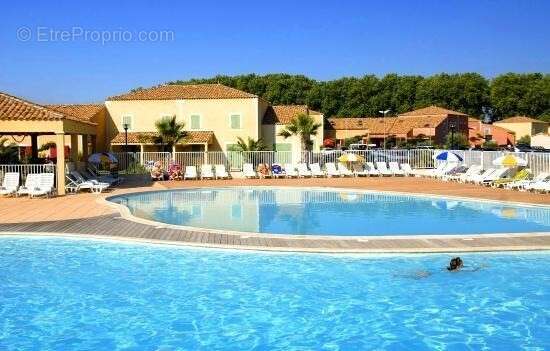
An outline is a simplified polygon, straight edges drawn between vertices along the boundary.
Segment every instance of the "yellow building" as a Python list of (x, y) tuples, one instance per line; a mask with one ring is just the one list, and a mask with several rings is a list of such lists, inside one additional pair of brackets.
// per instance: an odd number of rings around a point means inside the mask
[[(125, 124), (128, 128), (128, 144), (133, 146), (134, 151), (161, 151), (163, 147), (155, 142), (156, 131), (155, 122), (162, 118), (176, 116), (177, 121), (184, 122), (187, 136), (180, 144), (176, 146), (174, 151), (228, 151), (234, 148), (239, 137), (245, 140), (250, 137), (255, 140), (262, 138), (268, 147), (289, 150), (294, 150), (300, 141), (296, 136), (283, 141), (276, 134), (281, 130), (283, 125), (300, 113), (310, 114), (322, 124), (323, 114), (309, 110), (306, 106), (272, 106), (261, 97), (219, 84), (199, 84), (197, 85), (167, 85), (132, 92), (122, 95), (108, 98), (105, 104), (107, 111), (106, 133), (111, 149), (115, 151), (122, 151), (126, 141)], [(323, 133), (322, 126), (313, 142), (317, 150), (322, 143)]]
[(546, 134), (548, 131), (548, 123), (543, 121), (524, 116), (516, 116), (514, 117), (510, 117), (500, 121), (494, 122), (493, 125), (501, 127), (514, 132), (516, 137), (516, 141), (525, 136), (531, 137), (541, 133)]

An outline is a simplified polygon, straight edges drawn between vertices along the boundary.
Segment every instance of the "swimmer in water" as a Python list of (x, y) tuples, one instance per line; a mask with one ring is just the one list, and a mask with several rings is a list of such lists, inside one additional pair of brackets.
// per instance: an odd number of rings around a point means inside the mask
[(460, 257), (456, 257), (452, 259), (451, 259), (448, 267), (447, 268), (448, 271), (457, 271), (461, 269), (464, 265), (462, 260)]

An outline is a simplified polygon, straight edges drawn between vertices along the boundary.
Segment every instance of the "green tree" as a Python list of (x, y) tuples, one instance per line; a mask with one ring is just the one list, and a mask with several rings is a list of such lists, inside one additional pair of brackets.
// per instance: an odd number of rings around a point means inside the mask
[(524, 74), (508, 73), (497, 77), (492, 81), (491, 88), (491, 101), (497, 116), (501, 118), (516, 115), (524, 115), (536, 117), (542, 116), (550, 110), (550, 74), (545, 75), (538, 73)]
[(257, 140), (252, 139), (254, 138), (249, 137), (248, 136), (247, 141), (243, 140), (240, 136), (237, 139), (236, 149), (233, 151), (261, 151), (266, 150), (266, 147), (261, 137)]
[(465, 134), (459, 133), (448, 133), (445, 139), (444, 149), (465, 149), (469, 148), (469, 143), (468, 138)]
[(167, 116), (160, 119), (155, 122), (155, 126), (159, 135), (158, 141), (163, 144), (163, 150), (166, 145), (170, 151), (173, 146), (180, 142), (185, 137), (187, 133), (184, 129), (184, 122), (177, 122), (176, 116)]
[(499, 145), (494, 140), (490, 140), (483, 143), (482, 148), (485, 150), (490, 151), (494, 151), (498, 149)]
[(319, 128), (322, 127), (322, 123), (317, 123), (312, 117), (305, 114), (299, 114), (291, 120), (279, 134), (286, 139), (292, 136), (297, 136), (300, 138), (301, 148), (303, 150), (310, 150), (313, 143), (310, 137), (317, 135)]
[(531, 137), (529, 135), (525, 135), (523, 136), (517, 140), (517, 144), (520, 145), (530, 145), (531, 143)]
[(5, 163), (10, 164), (19, 162), (19, 151), (18, 146), (14, 143), (9, 143), (6, 138), (0, 138), (0, 163)]

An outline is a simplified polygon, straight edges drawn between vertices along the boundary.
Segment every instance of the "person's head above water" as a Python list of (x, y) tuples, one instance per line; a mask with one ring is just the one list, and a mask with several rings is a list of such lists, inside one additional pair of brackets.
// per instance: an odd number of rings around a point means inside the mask
[(453, 271), (458, 270), (463, 267), (463, 262), (461, 258), (460, 257), (456, 257), (451, 259), (448, 267), (446, 268), (450, 271)]

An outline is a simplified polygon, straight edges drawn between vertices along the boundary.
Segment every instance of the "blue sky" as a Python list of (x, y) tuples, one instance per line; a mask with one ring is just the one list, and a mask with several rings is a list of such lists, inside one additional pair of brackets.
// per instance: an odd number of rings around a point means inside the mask
[[(383, 75), (389, 73), (430, 75), (435, 73), (475, 71), (489, 77), (505, 72), (550, 72), (550, 27), (548, 23), (550, 1), (487, 1), (483, 0), (415, 1), (290, 1), (282, 0), (274, 2), (246, 1), (215, 2), (211, 1), (55, 1), (39, 2), (11, 1), (4, 4), (0, 18), (0, 90), (41, 103), (64, 103), (95, 102), (138, 86), (151, 86), (171, 80), (227, 74), (287, 72), (306, 75), (321, 80), (369, 74)], [(173, 34), (173, 40), (155, 42), (134, 40), (140, 31), (149, 32), (167, 31)], [(120, 38), (102, 43), (96, 37), (101, 31)], [(62, 31), (77, 34), (72, 38), (63, 40), (60, 36)], [(132, 35), (130, 42), (120, 39), (122, 32)]]

